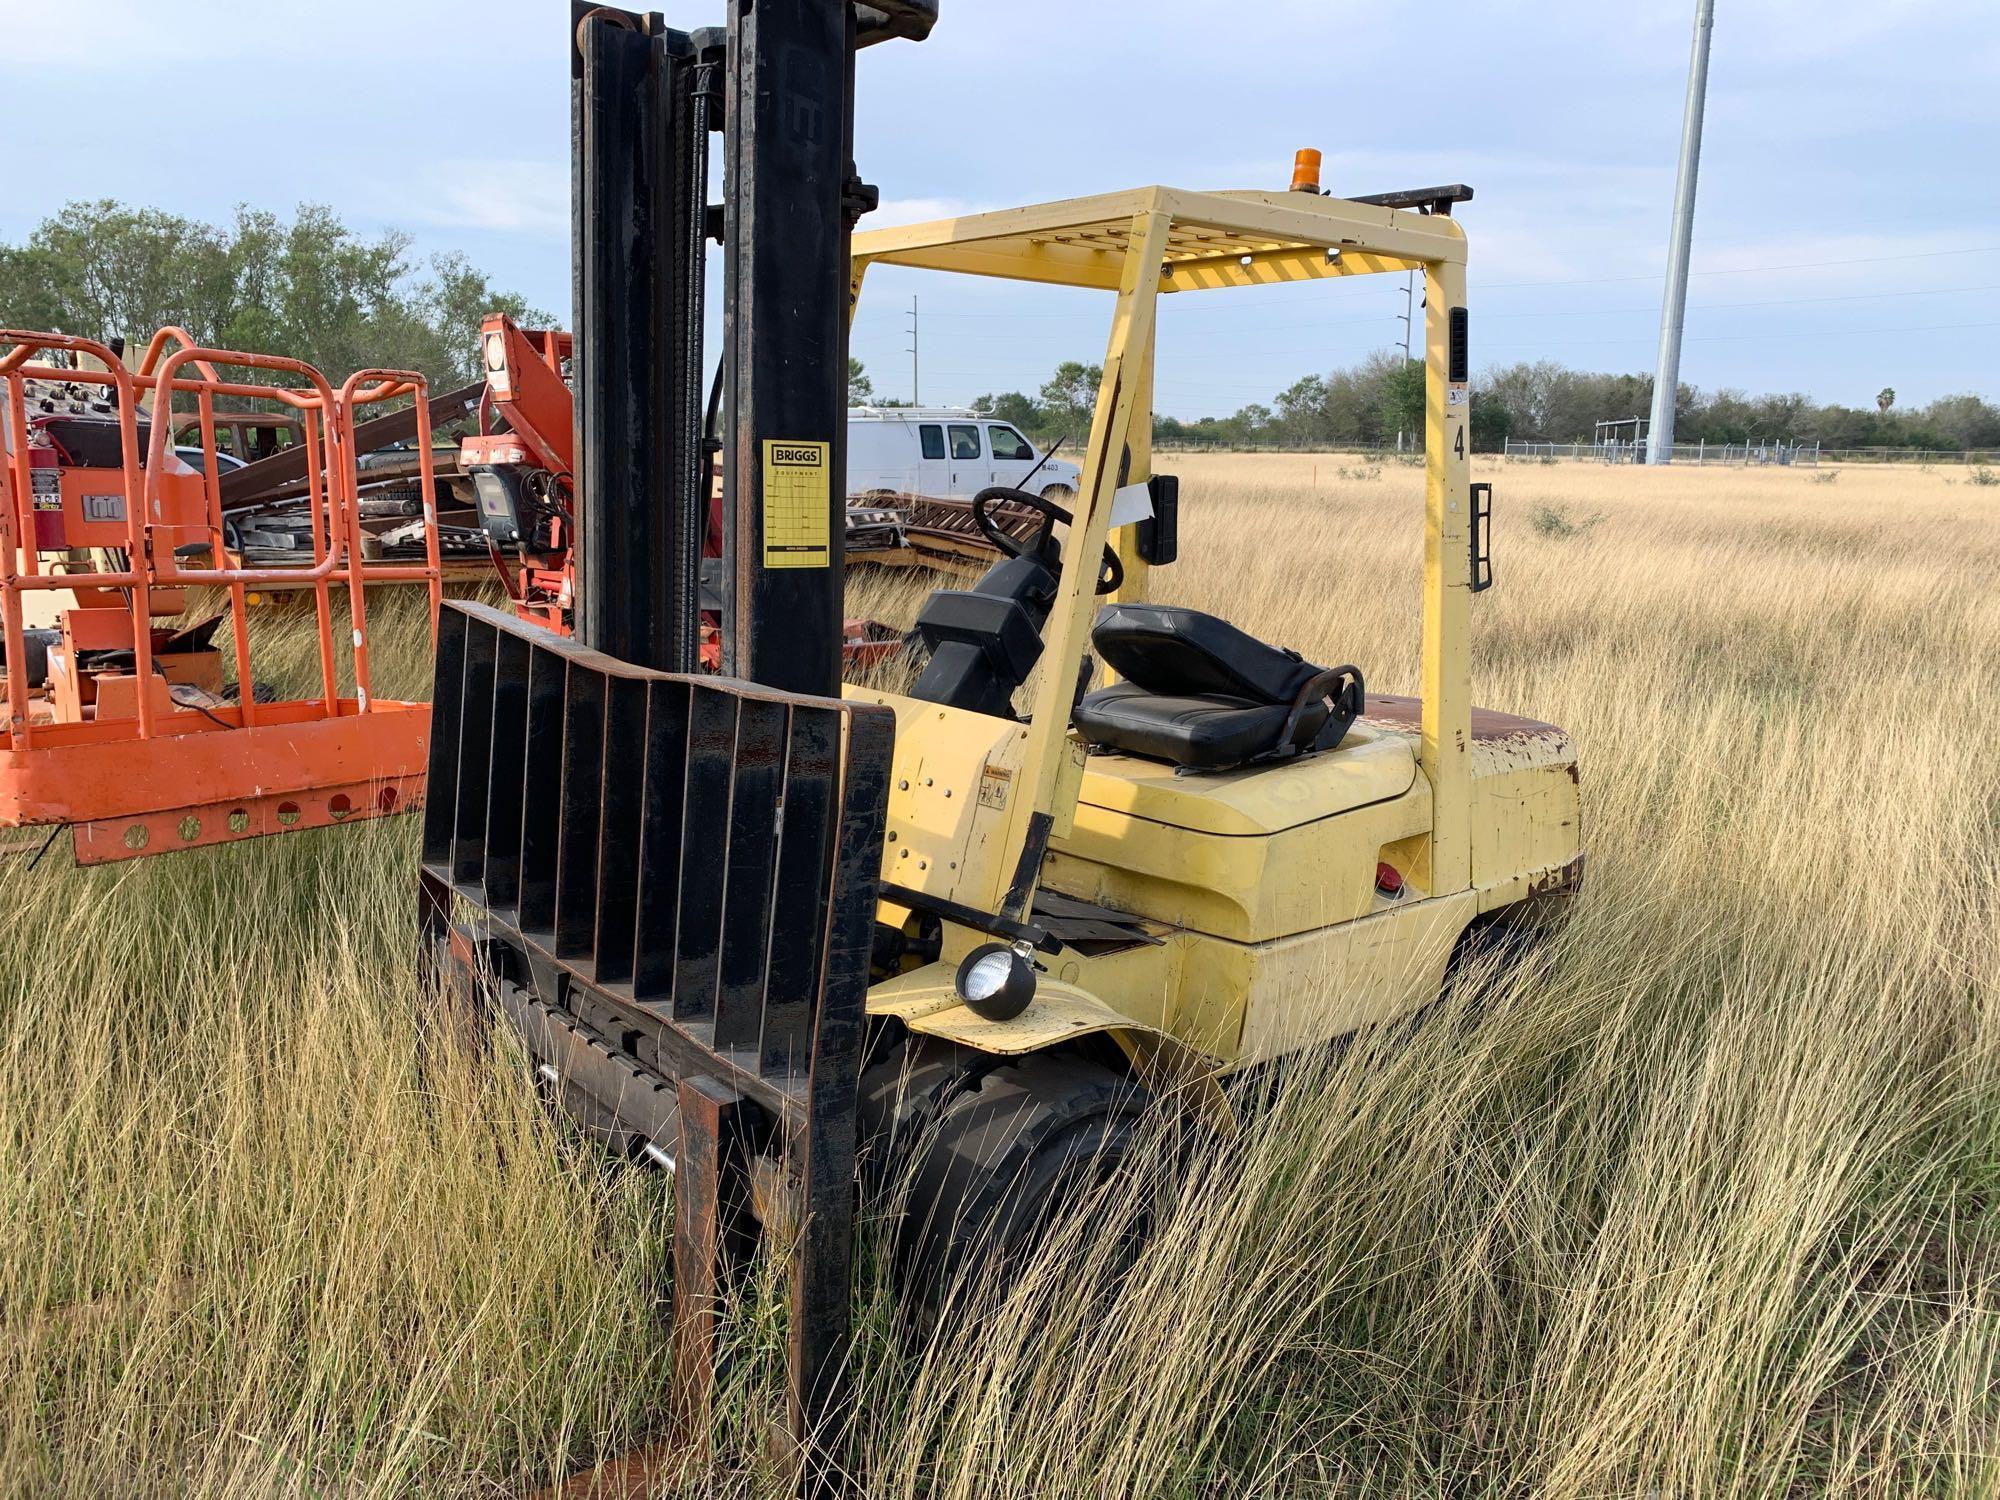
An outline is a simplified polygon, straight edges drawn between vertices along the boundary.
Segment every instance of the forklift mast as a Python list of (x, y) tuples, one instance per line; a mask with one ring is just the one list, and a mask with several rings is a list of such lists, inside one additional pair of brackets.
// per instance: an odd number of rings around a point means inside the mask
[[(728, 27), (675, 32), (657, 14), (633, 15), (573, 0), (573, 272), (579, 336), (576, 413), (580, 491), (591, 498), (579, 521), (578, 640), (630, 664), (685, 673), (697, 668), (701, 538), (709, 486), (703, 347), (705, 244), (719, 229), (724, 249), (722, 454), (725, 533), (723, 664), (724, 673), (787, 691), (837, 696), (841, 671), (848, 267), (853, 224), (877, 199), (852, 166), (855, 50), (893, 36), (921, 39), (936, 18), (935, 0), (852, 6), (836, 0), (767, 0), (731, 8)], [(707, 202), (709, 134), (722, 132), (724, 197), (719, 218)]]
[[(855, 50), (878, 40), (927, 36), (936, 0), (729, 0), (727, 26), (677, 32), (658, 15), (572, 5), (575, 459), (579, 494), (576, 631), (569, 640), (482, 604), (451, 603), (440, 618), (420, 900), (423, 961), (447, 1001), (512, 1023), (554, 1098), (613, 1149), (675, 1170), (673, 1360), (683, 1408), (699, 1414), (714, 1381), (719, 1312), (758, 1227), (780, 1226), (790, 1271), (791, 1418), (811, 1475), (833, 1430), (848, 1318), (859, 1068), (895, 718), (888, 708), (840, 701), (848, 259), (853, 221), (876, 201), (851, 164)], [(707, 241), (724, 243), (720, 421), (725, 529), (723, 676), (699, 674), (701, 545), (710, 496), (703, 292)], [(723, 205), (708, 203), (709, 136), (722, 134)]]

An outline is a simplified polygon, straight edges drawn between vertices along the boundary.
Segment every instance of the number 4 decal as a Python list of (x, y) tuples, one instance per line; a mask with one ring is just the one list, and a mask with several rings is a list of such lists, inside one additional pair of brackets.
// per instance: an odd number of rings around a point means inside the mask
[(1465, 457), (1465, 426), (1461, 423), (1456, 430), (1454, 444), (1454, 453), (1456, 457), (1461, 459)]

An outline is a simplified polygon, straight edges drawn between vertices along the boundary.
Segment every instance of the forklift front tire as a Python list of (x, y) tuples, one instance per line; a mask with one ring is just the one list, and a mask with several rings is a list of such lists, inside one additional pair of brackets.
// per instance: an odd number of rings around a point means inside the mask
[[(943, 1103), (932, 1127), (904, 1146), (913, 1160), (891, 1166), (895, 1186), (906, 1194), (896, 1232), (896, 1257), (908, 1290), (927, 1301), (972, 1267), (1016, 1266), (1058, 1221), (1120, 1170), (1133, 1156), (1149, 1095), (1128, 1077), (1081, 1058), (1033, 1054), (978, 1073)], [(1135, 1254), (1151, 1223), (1141, 1210), (1123, 1233), (1122, 1258)], [(1122, 1222), (1127, 1208), (1115, 1205)]]

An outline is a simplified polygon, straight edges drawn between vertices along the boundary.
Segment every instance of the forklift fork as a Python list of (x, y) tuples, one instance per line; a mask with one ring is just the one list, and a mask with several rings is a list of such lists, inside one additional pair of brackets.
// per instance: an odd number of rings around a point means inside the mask
[(893, 724), (891, 711), (718, 678), (664, 673), (619, 662), (489, 606), (452, 601), (441, 616), (421, 881), (425, 952), (446, 992), (480, 996), (520, 1034), (541, 1079), (571, 1116), (616, 1152), (675, 1172), (673, 1356), (676, 1403), (699, 1441), (717, 1366), (717, 1318), (760, 1227), (789, 1260), (791, 1429), (803, 1446), (831, 1432), (847, 1339), (858, 1077)]

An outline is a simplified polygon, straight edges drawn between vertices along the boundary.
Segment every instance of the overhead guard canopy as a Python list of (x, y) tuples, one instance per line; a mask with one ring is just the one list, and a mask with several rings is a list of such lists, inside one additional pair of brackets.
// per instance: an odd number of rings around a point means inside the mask
[(1281, 191), (1200, 192), (1154, 186), (854, 234), (856, 270), (877, 263), (1116, 291), (1136, 215), (1150, 212), (1171, 218), (1159, 291), (1207, 290), (1420, 269), (1429, 264), (1465, 261), (1463, 231), (1449, 218), (1352, 200)]

